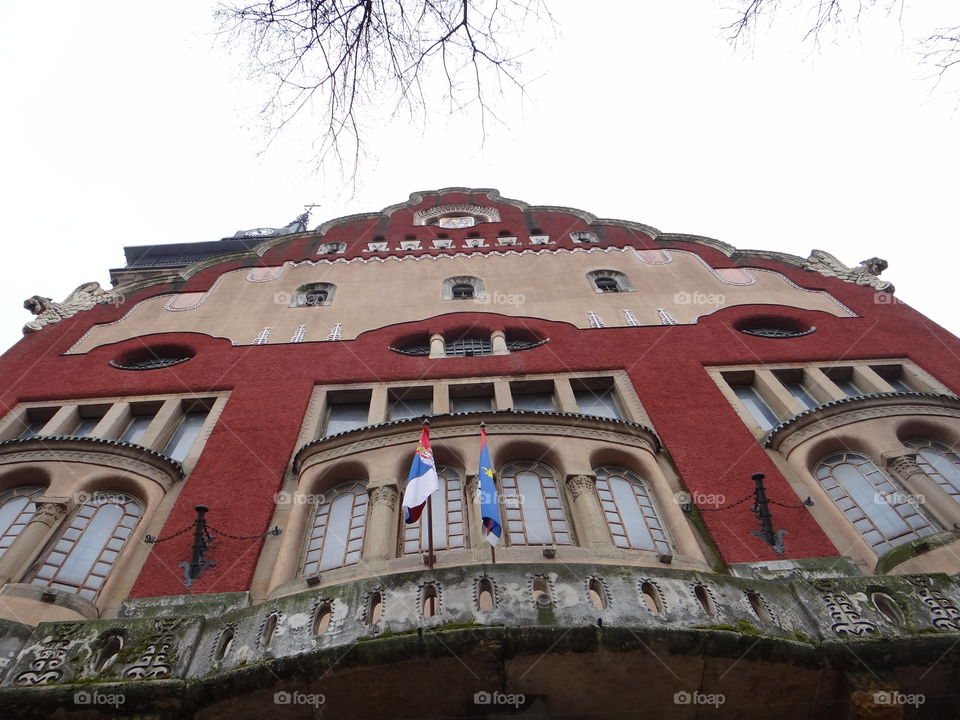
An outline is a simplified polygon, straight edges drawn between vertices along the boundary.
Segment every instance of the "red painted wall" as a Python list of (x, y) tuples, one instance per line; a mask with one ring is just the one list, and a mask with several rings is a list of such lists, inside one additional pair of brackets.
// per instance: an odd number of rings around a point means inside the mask
[[(734, 262), (718, 251), (684, 242), (675, 247), (696, 251), (714, 267), (753, 266), (777, 270), (803, 287), (826, 290), (862, 317), (841, 319), (824, 313), (778, 308), (776, 312), (800, 318), (819, 328), (809, 336), (785, 340), (751, 337), (732, 329), (738, 319), (771, 310), (771, 306), (742, 306), (722, 310), (691, 325), (580, 330), (566, 324), (483, 313), (458, 313), (368, 332), (354, 341), (234, 347), (224, 340), (191, 333), (159, 335), (101, 347), (83, 355), (62, 355), (93, 324), (115, 320), (142, 298), (172, 290), (206, 290), (221, 272), (240, 266), (235, 262), (202, 271), (180, 287), (164, 286), (143, 291), (120, 306), (100, 306), (28, 336), (0, 358), (0, 372), (5, 380), (0, 406), (5, 414), (19, 402), (114, 396), (230, 390), (230, 398), (160, 535), (170, 534), (192, 523), (196, 503), (208, 504), (210, 525), (229, 533), (247, 535), (267, 531), (274, 507), (273, 500), (291, 457), (312, 388), (317, 383), (342, 383), (625, 369), (689, 491), (724, 494), (731, 502), (752, 491), (751, 473), (765, 472), (769, 497), (788, 504), (800, 501), (704, 370), (704, 366), (871, 358), (908, 357), (956, 392), (960, 387), (960, 341), (903, 303), (878, 303), (873, 290), (766, 260)], [(551, 339), (545, 346), (507, 356), (437, 360), (399, 355), (387, 350), (399, 337), (417, 332), (436, 332), (473, 323), (493, 329), (523, 326)], [(469, 231), (410, 226), (414, 208), (396, 211), (389, 219), (365, 217), (332, 229), (323, 237), (301, 237), (272, 249), (260, 261), (264, 266), (308, 258), (322, 240), (348, 242), (347, 257), (360, 255), (374, 235), (384, 235), (393, 247), (409, 233), (426, 240), (443, 231), (459, 241)], [(568, 232), (593, 229), (606, 244), (667, 248), (640, 231), (589, 224), (578, 217), (499, 205), (504, 222), (477, 228), (488, 240), (504, 228), (526, 240), (526, 229), (536, 226), (559, 241), (554, 247), (573, 247)], [(704, 520), (726, 562), (776, 559), (771, 549), (751, 534), (757, 524), (748, 502), (723, 513), (704, 513)], [(190, 592), (203, 593), (247, 590), (262, 542), (239, 542), (220, 538), (213, 553), (218, 567), (203, 574)], [(190, 533), (154, 547), (131, 595), (139, 597), (183, 593), (181, 562), (190, 556)], [(775, 525), (787, 531), (786, 558), (836, 556), (836, 549), (806, 511), (774, 508)], [(107, 361), (154, 338), (192, 346), (197, 356), (187, 363), (161, 370), (134, 372), (113, 369)], [(485, 196), (449, 195), (441, 200), (491, 205)], [(427, 197), (424, 207), (438, 201)]]

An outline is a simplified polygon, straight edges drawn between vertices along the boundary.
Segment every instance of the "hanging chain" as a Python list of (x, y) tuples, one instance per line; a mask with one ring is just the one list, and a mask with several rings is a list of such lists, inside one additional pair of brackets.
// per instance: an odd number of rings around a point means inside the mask
[(169, 536), (162, 538), (156, 538), (150, 535), (146, 535), (144, 539), (145, 542), (151, 544), (158, 544), (172, 539), (194, 528), (194, 523), (191, 524)]
[(800, 509), (804, 507), (813, 505), (813, 501), (809, 498), (799, 504), (793, 505), (788, 505), (771, 499), (767, 499), (769, 503), (785, 508), (790, 509)]
[(224, 537), (235, 540), (246, 540), (257, 539), (272, 535), (276, 536), (282, 534), (282, 529), (276, 527), (263, 533), (259, 534), (244, 536), (237, 536), (217, 529), (209, 525), (205, 525), (207, 529)]
[(753, 493), (750, 493), (741, 499), (731, 504), (722, 507), (712, 508), (704, 508), (698, 507), (694, 505), (698, 511), (702, 512), (717, 511), (721, 511), (730, 509), (737, 506), (753, 496)]

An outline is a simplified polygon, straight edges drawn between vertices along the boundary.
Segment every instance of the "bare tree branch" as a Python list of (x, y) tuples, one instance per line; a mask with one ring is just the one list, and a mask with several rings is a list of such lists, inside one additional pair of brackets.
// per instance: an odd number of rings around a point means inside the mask
[(218, 11), (222, 32), (247, 44), (254, 74), (269, 81), (273, 89), (261, 112), (271, 125), (274, 137), (299, 116), (322, 111), (319, 160), (332, 152), (343, 163), (342, 147), (351, 147), (355, 171), (362, 147), (363, 118), (371, 107), (424, 112), (428, 104), (429, 80), (435, 75), (442, 79), (451, 114), (476, 105), (482, 130), (488, 115), (495, 118), (485, 88), (493, 78), (501, 94), (504, 80), (522, 92), (519, 54), (511, 50), (507, 41), (515, 39), (524, 21), (552, 24), (552, 18), (541, 0), (262, 0), (254, 3), (222, 5)]

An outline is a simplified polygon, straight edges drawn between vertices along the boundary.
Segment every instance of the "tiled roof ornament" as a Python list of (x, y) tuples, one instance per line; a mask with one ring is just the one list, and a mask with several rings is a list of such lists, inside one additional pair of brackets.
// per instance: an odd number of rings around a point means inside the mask
[(296, 218), (286, 226), (281, 228), (259, 228), (237, 231), (233, 238), (251, 237), (273, 237), (302, 232), (306, 232), (310, 213), (309, 209)]
[(812, 250), (810, 255), (804, 263), (803, 268), (807, 270), (814, 271), (828, 277), (835, 277), (864, 286), (869, 286), (880, 291), (894, 292), (893, 283), (877, 278), (888, 266), (888, 262), (876, 256), (863, 261), (856, 268), (850, 268), (838, 260), (834, 255), (822, 250)]
[(111, 290), (104, 290), (98, 282), (90, 282), (77, 287), (62, 303), (53, 302), (51, 298), (35, 295), (24, 301), (24, 308), (36, 315), (35, 319), (25, 324), (23, 330), (24, 334), (41, 330), (45, 326), (73, 316), (79, 312), (93, 308), (96, 304), (123, 303), (124, 296)]

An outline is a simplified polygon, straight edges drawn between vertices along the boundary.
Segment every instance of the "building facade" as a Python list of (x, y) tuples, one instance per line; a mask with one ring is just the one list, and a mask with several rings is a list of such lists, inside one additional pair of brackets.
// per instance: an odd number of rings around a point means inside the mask
[[(419, 193), (383, 211), (331, 220), (309, 231), (306, 214), (285, 227), (248, 230), (222, 241), (126, 247), (127, 266), (111, 271), (112, 290), (88, 282), (61, 302), (34, 295), (24, 339), (0, 358), (5, 384), (0, 432), (0, 701), (11, 716), (280, 717), (696, 717), (703, 715), (807, 717), (955, 717), (960, 625), (958, 529), (960, 525), (960, 341), (896, 298), (878, 257), (851, 268), (819, 249), (807, 257), (738, 249), (709, 238), (663, 233), (636, 222), (599, 219), (579, 209), (527, 205), (489, 190), (453, 189)], [(426, 522), (404, 525), (400, 503), (423, 420), (427, 418), (441, 487), (432, 499), (434, 564), (429, 563)], [(482, 535), (477, 486), (481, 424), (486, 425), (504, 532), (494, 554)]]

